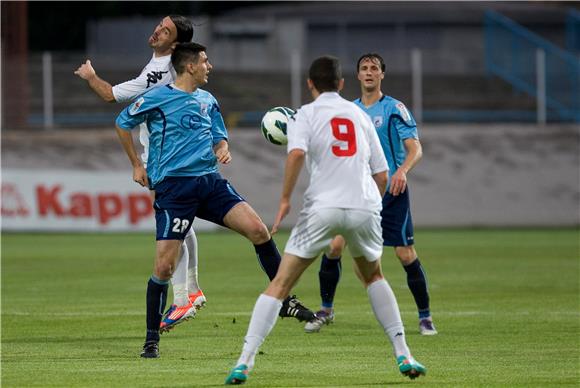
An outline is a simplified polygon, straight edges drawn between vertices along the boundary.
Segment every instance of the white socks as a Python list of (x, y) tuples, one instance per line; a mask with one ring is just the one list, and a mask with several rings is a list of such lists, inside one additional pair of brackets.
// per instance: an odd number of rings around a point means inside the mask
[(173, 304), (176, 304), (178, 306), (182, 306), (188, 304), (189, 302), (186, 282), (187, 278), (188, 252), (185, 248), (183, 243), (180, 250), (180, 257), (179, 257), (173, 274), (171, 278), (171, 281), (174, 295), (173, 300)]
[(189, 255), (189, 259), (187, 269), (187, 286), (189, 294), (194, 294), (199, 291), (198, 276), (198, 247), (196, 235), (192, 227), (184, 239), (184, 244), (187, 249)]
[(372, 308), (376, 318), (383, 328), (385, 333), (389, 338), (392, 344), (394, 352), (396, 357), (403, 355), (410, 358), (410, 352), (405, 340), (405, 336), (404, 329), (397, 302), (394, 293), (385, 279), (381, 279), (374, 282), (368, 286), (367, 291)]
[(254, 363), (254, 359), (259, 347), (275, 325), (282, 303), (281, 301), (271, 296), (261, 294), (257, 300), (254, 308), (245, 339), (241, 355), (236, 365), (246, 364), (250, 371), (253, 367)]
[(176, 265), (176, 267), (171, 279), (174, 294), (173, 303), (179, 306), (183, 306), (189, 304), (188, 293), (195, 293), (199, 291), (197, 280), (197, 240), (193, 229), (190, 229), (181, 247), (181, 253)]
[[(406, 344), (404, 330), (400, 314), (395, 296), (386, 280), (382, 278), (368, 286), (367, 290), (372, 308), (375, 315), (391, 342), (395, 353), (395, 358), (403, 355), (407, 357), (411, 357), (409, 349)], [(277, 320), (278, 314), (282, 305), (281, 301), (271, 296), (261, 294), (257, 300), (254, 307), (246, 336), (245, 336), (242, 352), (236, 364), (237, 365), (243, 364), (247, 365), (249, 370), (253, 368), (256, 354), (259, 348), (273, 328)]]

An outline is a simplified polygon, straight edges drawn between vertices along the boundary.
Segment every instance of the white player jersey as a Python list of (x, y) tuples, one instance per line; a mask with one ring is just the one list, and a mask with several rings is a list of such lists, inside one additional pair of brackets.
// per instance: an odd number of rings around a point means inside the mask
[(382, 198), (372, 175), (381, 172), (388, 171), (388, 165), (382, 150), (378, 136), (370, 119), (362, 110), (353, 103), (344, 99), (337, 92), (324, 92), (314, 102), (302, 106), (288, 123), (288, 152), (294, 149), (300, 149), (306, 152), (306, 165), (310, 175), (310, 182), (304, 196), (304, 208), (334, 208), (363, 209), (374, 211), (382, 209)]
[[(176, 76), (175, 71), (171, 63), (171, 55), (159, 57), (153, 56), (149, 63), (146, 65), (137, 78), (125, 82), (117, 85), (113, 86), (112, 90), (114, 97), (117, 102), (121, 102), (132, 101), (152, 88), (169, 84), (175, 80)], [(140, 127), (139, 139), (144, 148), (141, 158), (143, 163), (147, 163), (149, 147), (149, 132), (144, 122)]]

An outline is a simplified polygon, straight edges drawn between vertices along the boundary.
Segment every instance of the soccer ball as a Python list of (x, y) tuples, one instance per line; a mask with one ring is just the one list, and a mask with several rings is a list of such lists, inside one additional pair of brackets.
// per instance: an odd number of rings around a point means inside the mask
[(261, 131), (265, 138), (270, 142), (277, 145), (283, 145), (287, 144), (287, 124), (289, 120), (296, 112), (290, 108), (284, 107), (274, 107), (266, 112), (261, 121)]

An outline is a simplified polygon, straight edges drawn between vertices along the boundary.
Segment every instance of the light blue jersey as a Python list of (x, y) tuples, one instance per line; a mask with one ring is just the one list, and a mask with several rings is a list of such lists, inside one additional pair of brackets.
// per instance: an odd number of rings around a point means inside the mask
[(365, 107), (360, 98), (354, 101), (371, 119), (377, 131), (381, 145), (389, 166), (390, 174), (394, 174), (406, 158), (406, 150), (403, 143), (404, 140), (410, 138), (418, 139), (418, 132), (414, 118), (403, 103), (389, 96), (383, 95), (377, 102), (369, 107)]
[(218, 171), (217, 160), (213, 151), (213, 146), (223, 139), (227, 140), (227, 131), (216, 99), (208, 92), (198, 88), (192, 93), (185, 92), (169, 85), (150, 90), (121, 112), (115, 121), (119, 128), (130, 130), (146, 121), (150, 134), (150, 147), (147, 165), (148, 178), (152, 189), (166, 177), (193, 176), (201, 176)]

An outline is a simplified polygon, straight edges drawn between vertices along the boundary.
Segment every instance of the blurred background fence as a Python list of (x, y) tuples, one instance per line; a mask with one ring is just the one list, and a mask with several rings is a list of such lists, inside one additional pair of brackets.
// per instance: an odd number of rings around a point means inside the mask
[[(571, 51), (567, 51), (544, 39), (519, 25), (512, 20), (494, 11), (486, 11), (485, 17), (486, 63), (486, 68), (489, 73), (498, 76), (510, 84), (517, 90), (536, 97), (538, 102), (540, 119), (542, 123), (547, 120), (545, 108), (549, 109), (551, 121), (580, 121), (580, 59)], [(575, 30), (574, 26), (579, 20), (573, 23), (568, 19), (567, 29)], [(569, 15), (574, 14), (569, 10)]]
[[(255, 127), (264, 110), (277, 104), (296, 107), (310, 99), (304, 87), (305, 70), (314, 57), (330, 53), (339, 57), (344, 65), (347, 98), (356, 98), (358, 91), (354, 66), (357, 58), (364, 52), (377, 51), (385, 57), (387, 65), (385, 91), (406, 102), (421, 120), (432, 122), (578, 122), (580, 109), (579, 17), (573, 3), (540, 4), (524, 3), (441, 3), (423, 5), (419, 3), (285, 3), (256, 5), (252, 3), (215, 15), (189, 15), (197, 23), (194, 39), (207, 45), (215, 71), (207, 88), (218, 96), (229, 124)], [(2, 121), (3, 128), (83, 127), (110, 126), (120, 107), (105, 104), (86, 90), (86, 85), (71, 73), (89, 57), (100, 76), (114, 84), (136, 76), (151, 55), (146, 40), (163, 13), (155, 15), (138, 15), (138, 7), (134, 8), (136, 14), (87, 19), (84, 50), (29, 50), (22, 31), (15, 33), (11, 26), (21, 22), (24, 16), (9, 18), (10, 8), (26, 7), (26, 3), (9, 3), (3, 6), (3, 90), (5, 94)], [(41, 7), (40, 3), (30, 3), (28, 7)]]

